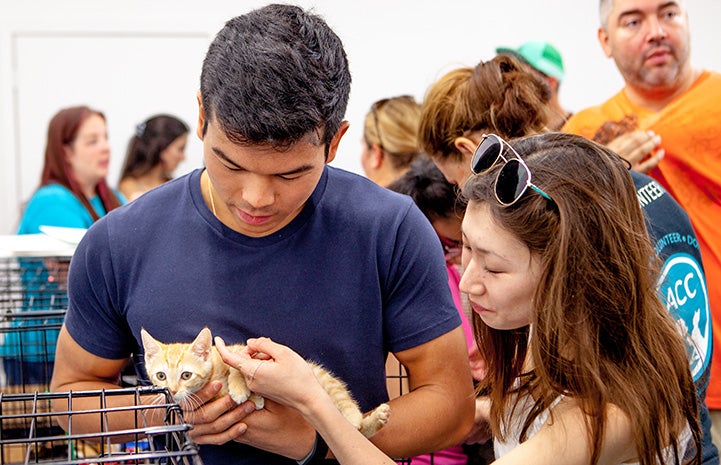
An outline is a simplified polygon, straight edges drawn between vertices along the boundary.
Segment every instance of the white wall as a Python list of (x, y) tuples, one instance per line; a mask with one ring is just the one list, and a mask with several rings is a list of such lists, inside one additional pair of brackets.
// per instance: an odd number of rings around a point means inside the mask
[[(180, 116), (194, 128), (197, 115), (196, 95), (202, 59), (210, 41), (226, 20), (268, 2), (253, 0), (166, 0), (113, 2), (94, 0), (0, 0), (0, 234), (14, 233), (22, 202), (27, 200), (39, 181), (47, 124), (51, 115), (64, 106), (87, 104), (106, 113), (112, 148), (110, 183), (116, 185), (126, 145), (135, 125), (153, 113), (168, 112)], [(296, 3), (322, 14), (344, 42), (354, 81), (346, 118), (352, 123), (333, 164), (359, 173), (361, 126), (364, 115), (373, 100), (394, 95), (411, 94), (420, 100), (428, 86), (448, 70), (493, 58), (495, 46), (517, 46), (529, 39), (546, 39), (557, 46), (565, 58), (567, 74), (560, 93), (563, 104), (573, 111), (601, 101), (620, 88), (622, 82), (612, 62), (605, 59), (596, 41), (597, 0), (448, 0), (441, 2), (426, 0), (383, 1), (301, 0)], [(718, 51), (721, 4), (718, 0), (687, 0), (691, 21), (694, 64), (721, 71), (721, 55)], [(185, 163), (179, 168), (178, 175), (202, 165), (200, 142), (191, 136)]]

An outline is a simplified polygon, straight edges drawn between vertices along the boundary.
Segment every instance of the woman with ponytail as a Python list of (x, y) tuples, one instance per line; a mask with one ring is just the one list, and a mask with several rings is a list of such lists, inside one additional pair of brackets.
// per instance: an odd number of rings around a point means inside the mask
[(490, 61), (480, 63), (474, 67), (464, 67), (450, 71), (429, 87), (422, 105), (419, 132), (419, 142), (424, 152), (430, 156), (449, 182), (462, 186), (471, 173), (470, 168), (471, 158), (484, 133), (491, 132), (514, 138), (545, 131), (548, 117), (548, 102), (551, 96), (548, 86), (513, 57), (499, 54)]

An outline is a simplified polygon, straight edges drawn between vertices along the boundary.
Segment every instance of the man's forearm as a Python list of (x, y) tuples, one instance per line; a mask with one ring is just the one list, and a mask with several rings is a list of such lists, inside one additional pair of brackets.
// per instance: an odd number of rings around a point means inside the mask
[(86, 434), (128, 431), (128, 435), (104, 435), (104, 439), (110, 437), (113, 442), (122, 442), (132, 439), (133, 432), (149, 427), (163, 425), (166, 418), (167, 409), (170, 405), (163, 394), (159, 394), (155, 391), (149, 392), (133, 389), (120, 389), (119, 386), (108, 383), (77, 382), (69, 386), (61, 386), (56, 390), (52, 405), (53, 410), (57, 415), (58, 424), (67, 432), (74, 434)]
[(395, 458), (409, 457), (443, 449), (463, 442), (472, 426), (475, 409), (473, 395), (468, 396), (468, 399), (454, 399), (436, 389), (418, 389), (388, 402), (391, 408), (391, 421), (370, 440), (388, 455)]

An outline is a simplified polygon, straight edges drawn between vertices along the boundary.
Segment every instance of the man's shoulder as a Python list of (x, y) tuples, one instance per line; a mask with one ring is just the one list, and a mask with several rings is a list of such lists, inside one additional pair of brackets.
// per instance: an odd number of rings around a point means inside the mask
[(113, 210), (96, 222), (93, 226), (102, 226), (112, 237), (123, 237), (127, 240), (134, 238), (138, 241), (143, 241), (148, 235), (153, 236), (165, 234), (170, 229), (177, 227), (178, 223), (183, 223), (191, 217), (191, 210), (195, 208), (189, 186), (190, 178), (194, 173), (190, 173), (166, 183), (144, 194), (131, 202)]
[(710, 70), (705, 70), (705, 69), (700, 72), (699, 76), (694, 84), (691, 89), (698, 87), (704, 90), (708, 90), (710, 87), (717, 91), (721, 88), (721, 72)]
[(721, 72), (720, 72), (713, 70), (707, 70), (705, 69), (701, 71), (701, 75), (704, 76), (704, 75), (709, 77), (708, 78), (712, 79), (715, 81), (721, 81)]
[(606, 119), (603, 113), (601, 104), (596, 106), (589, 107), (574, 113), (566, 122), (562, 128), (562, 131), (567, 133), (580, 135), (590, 139), (592, 139), (596, 131), (603, 123)]

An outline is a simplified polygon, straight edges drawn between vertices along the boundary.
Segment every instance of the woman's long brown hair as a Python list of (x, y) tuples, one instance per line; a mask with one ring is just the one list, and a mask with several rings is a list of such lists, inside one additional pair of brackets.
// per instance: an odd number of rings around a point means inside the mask
[[(44, 165), (41, 177), (40, 186), (56, 183), (68, 188), (82, 203), (95, 221), (100, 217), (94, 209), (80, 187), (67, 160), (65, 148), (74, 141), (81, 125), (88, 117), (94, 114), (98, 115), (105, 119), (103, 114), (86, 106), (77, 106), (64, 109), (55, 114), (49, 123)], [(107, 213), (121, 205), (119, 200), (103, 178), (96, 188), (98, 194)]]
[[(487, 326), (474, 314), (474, 331), (489, 373), (478, 388), (492, 398), (491, 424), (495, 435), (503, 439), (501, 423), (521, 393), (531, 395), (535, 403), (527, 417), (519, 440), (524, 440), (531, 422), (560, 395), (576, 400), (585, 413), (591, 447), (591, 463), (597, 465), (607, 422), (605, 415), (612, 403), (630, 418), (639, 462), (643, 465), (655, 465), (668, 445), (677, 451), (679, 434), (689, 425), (696, 448), (692, 463), (701, 464), (701, 442), (697, 398), (683, 338), (657, 293), (658, 263), (648, 235), (632, 180), (622, 159), (604, 147), (580, 137), (555, 132), (521, 139), (511, 143), (532, 171), (534, 183), (553, 198), (553, 202), (528, 191), (514, 206), (500, 207), (492, 192), (498, 167), (485, 174), (471, 177), (462, 190), (471, 210), (474, 203), (488, 205), (494, 220), (541, 257), (543, 272), (534, 296), (532, 326), (513, 331), (498, 331)], [(522, 373), (526, 356), (533, 370), (529, 373)]]

